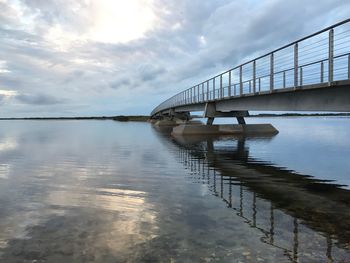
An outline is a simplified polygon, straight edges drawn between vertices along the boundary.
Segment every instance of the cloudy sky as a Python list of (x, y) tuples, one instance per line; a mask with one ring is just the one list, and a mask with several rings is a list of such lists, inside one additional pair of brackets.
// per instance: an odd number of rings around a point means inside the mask
[(0, 0), (0, 117), (43, 116), (78, 116), (132, 114), (148, 114), (156, 105), (177, 92), (254, 56), (262, 54), (346, 18), (350, 12), (350, 4), (343, 0), (168, 0)]

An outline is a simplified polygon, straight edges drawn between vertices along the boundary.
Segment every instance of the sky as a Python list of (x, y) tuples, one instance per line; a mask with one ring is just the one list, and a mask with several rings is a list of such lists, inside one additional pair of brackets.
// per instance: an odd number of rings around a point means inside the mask
[(343, 0), (167, 0), (0, 0), (0, 117), (63, 116), (108, 116), (126, 114), (149, 114), (153, 108), (171, 96), (227, 69), (347, 18), (350, 11), (350, 4)]

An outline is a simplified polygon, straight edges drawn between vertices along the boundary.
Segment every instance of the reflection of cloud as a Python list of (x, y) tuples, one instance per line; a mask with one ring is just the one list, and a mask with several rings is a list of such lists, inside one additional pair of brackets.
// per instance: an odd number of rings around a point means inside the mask
[(7, 179), (9, 175), (10, 171), (10, 165), (8, 164), (0, 164), (0, 179)]
[[(147, 193), (142, 191), (138, 191), (127, 189), (112, 188), (82, 189), (67, 188), (53, 191), (49, 193), (47, 200), (50, 206), (71, 207), (77, 207), (86, 209), (99, 210), (107, 212), (115, 212), (120, 215), (119, 220), (111, 221), (110, 231), (117, 233), (113, 238), (113, 240), (108, 240), (107, 244), (112, 250), (118, 242), (119, 248), (125, 245), (121, 236), (132, 236), (134, 241), (138, 243), (143, 242), (151, 238), (155, 237), (154, 233), (157, 228), (156, 221), (156, 214), (151, 204), (146, 202)], [(147, 225), (149, 229), (144, 229), (145, 225)], [(153, 233), (149, 235), (144, 234), (149, 232)], [(106, 242), (106, 240), (100, 240), (100, 242)]]
[[(298, 118), (290, 119), (288, 124), (285, 120), (283, 123), (283, 134), (288, 135), (289, 138), (292, 138), (304, 140), (308, 140), (309, 142), (320, 143), (322, 142), (322, 145), (335, 145), (339, 147), (348, 147), (347, 139), (350, 135), (348, 130), (343, 127), (348, 127), (348, 118), (319, 117), (317, 118)], [(294, 126), (289, 129), (285, 128), (287, 125)], [(295, 128), (296, 125), (300, 126), (300, 128)], [(308, 127), (312, 127), (312, 129), (308, 129)]]
[(25, 238), (12, 238), (6, 247), (3, 248), (1, 252), (6, 262), (25, 262), (29, 261), (62, 262), (130, 262), (130, 258), (135, 252), (135, 244), (141, 244), (144, 239), (139, 236), (149, 239), (151, 235), (147, 235), (147, 229), (140, 235), (128, 232), (128, 226), (123, 225), (128, 219), (115, 213), (110, 213), (99, 210), (80, 208), (75, 208), (62, 215), (53, 214), (45, 221), (37, 225), (28, 226), (26, 230), (29, 235)]
[(13, 150), (14, 149), (18, 147), (17, 141), (13, 138), (8, 138), (8, 139), (1, 141), (0, 142), (0, 152), (3, 151)]
[(96, 190), (96, 196), (90, 192), (95, 190), (89, 189), (88, 193), (79, 190), (75, 191), (72, 189), (64, 189), (53, 191), (49, 193), (48, 202), (53, 205), (68, 206), (76, 206), (89, 207), (91, 206), (96, 208), (114, 211), (125, 212), (134, 212), (139, 213), (145, 205), (145, 200), (147, 193), (145, 192), (130, 190), (101, 188)]

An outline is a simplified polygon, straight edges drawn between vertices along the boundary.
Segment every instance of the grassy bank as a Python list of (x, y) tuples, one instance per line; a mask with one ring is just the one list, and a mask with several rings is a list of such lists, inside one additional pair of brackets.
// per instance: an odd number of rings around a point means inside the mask
[(148, 116), (141, 115), (138, 115), (134, 116), (117, 116), (113, 117), (113, 120), (118, 121), (129, 121), (140, 122), (144, 122), (148, 121), (150, 117)]

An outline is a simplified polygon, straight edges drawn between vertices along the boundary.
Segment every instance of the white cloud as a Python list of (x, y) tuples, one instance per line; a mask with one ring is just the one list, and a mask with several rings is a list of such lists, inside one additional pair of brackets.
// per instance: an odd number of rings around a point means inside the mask
[(199, 37), (199, 39), (201, 46), (205, 46), (207, 43), (206, 39), (203, 35)]
[(5, 73), (10, 73), (10, 70), (8, 69), (7, 62), (2, 60), (0, 60), (0, 74)]
[(4, 96), (9, 97), (17, 95), (17, 91), (11, 90), (4, 90), (0, 89), (0, 95)]
[(92, 40), (110, 43), (115, 43), (126, 42), (143, 37), (146, 32), (154, 27), (156, 19), (155, 13), (152, 8), (153, 4), (153, 1), (147, 0), (103, 0), (98, 2), (96, 6), (92, 27), (89, 30), (88, 35)]
[[(154, 9), (154, 0), (100, 0), (98, 1), (86, 1), (82, 4), (75, 3), (70, 10), (71, 14), (66, 14), (65, 20), (55, 19), (55, 22), (49, 26), (44, 36), (46, 40), (55, 45), (57, 49), (65, 51), (77, 42), (85, 42), (92, 41), (106, 43), (124, 43), (144, 37), (149, 30), (155, 30), (157, 18)], [(72, 28), (72, 23), (77, 26)], [(69, 5), (70, 1), (65, 4)]]

